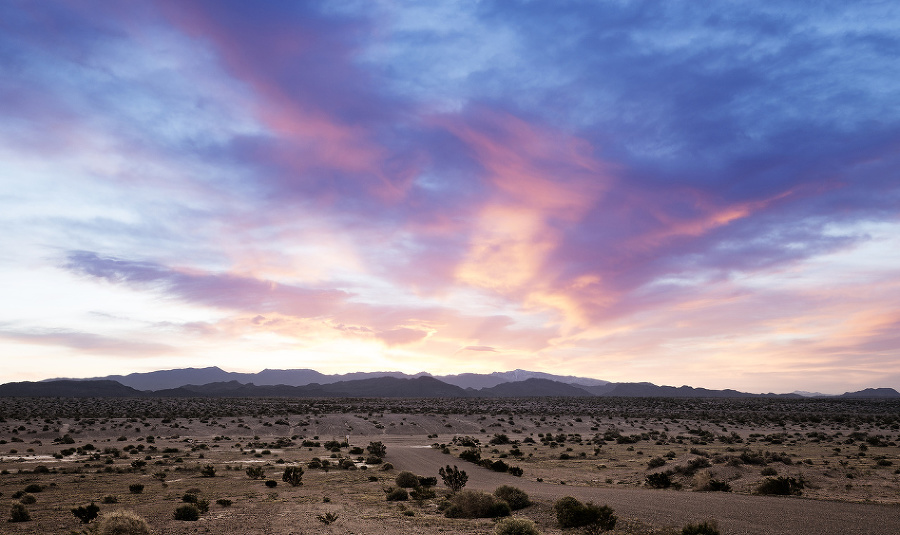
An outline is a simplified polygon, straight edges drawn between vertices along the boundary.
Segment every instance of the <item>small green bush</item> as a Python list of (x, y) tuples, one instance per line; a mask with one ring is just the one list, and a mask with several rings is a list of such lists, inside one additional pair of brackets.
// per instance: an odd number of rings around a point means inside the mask
[(132, 512), (128, 511), (116, 511), (111, 513), (102, 515), (98, 524), (98, 535), (150, 535), (150, 530), (148, 524), (143, 518)]
[(76, 507), (71, 509), (72, 514), (82, 522), (80, 523), (86, 524), (98, 517), (100, 509), (93, 501), (89, 505)]
[(277, 481), (273, 480), (268, 480), (265, 482), (265, 486), (269, 488), (273, 488), (277, 487)]
[(107, 495), (102, 498), (101, 503), (106, 504), (114, 504), (118, 503), (118, 497), (114, 495)]
[(658, 472), (646, 476), (646, 482), (648, 486), (655, 488), (669, 488), (672, 484), (671, 475), (667, 472)]
[(407, 471), (402, 471), (395, 477), (395, 483), (398, 487), (405, 488), (413, 488), (419, 486), (419, 479), (414, 473)]
[(511, 510), (508, 503), (490, 494), (474, 491), (461, 491), (450, 497), (450, 504), (444, 512), (448, 518), (496, 518), (510, 515)]
[(285, 468), (282, 476), (282, 480), (287, 483), (294, 487), (302, 485), (302, 479), (304, 472), (302, 466), (291, 466)]
[(28, 505), (36, 503), (36, 497), (33, 495), (28, 493), (24, 493), (19, 499), (19, 501), (23, 504)]
[(402, 488), (391, 488), (387, 493), (386, 497), (387, 501), (406, 501), (409, 497), (409, 492)]
[(129, 485), (129, 491), (133, 494), (141, 494), (145, 488), (143, 484), (137, 483)]
[(16, 502), (11, 505), (9, 522), (23, 522), (30, 521), (31, 517), (29, 512), (27, 508), (21, 503)]
[(251, 479), (265, 479), (264, 468), (260, 466), (254, 466), (252, 467), (247, 467), (246, 472), (247, 476)]
[(656, 457), (651, 459), (647, 463), (648, 469), (658, 468), (665, 465), (667, 461), (661, 457)]
[(559, 500), (553, 505), (559, 525), (563, 528), (580, 527), (592, 527), (597, 529), (593, 531), (608, 531), (614, 528), (617, 521), (617, 517), (609, 506), (598, 506), (592, 503), (583, 504), (573, 497), (569, 496)]
[(458, 492), (463, 489), (469, 479), (465, 471), (459, 470), (455, 465), (452, 467), (447, 464), (446, 468), (440, 468), (439, 473), (445, 485), (453, 492)]
[(768, 477), (757, 487), (758, 494), (775, 495), (801, 495), (804, 485), (802, 479), (798, 480), (792, 477), (780, 476), (776, 478)]
[(522, 518), (506, 518), (499, 521), (496, 525), (494, 532), (495, 535), (541, 535), (534, 522), (528, 519)]
[(24, 489), (25, 492), (30, 493), (39, 493), (43, 491), (44, 489), (45, 488), (38, 484), (28, 484)]
[(233, 502), (229, 499), (221, 498), (216, 501), (216, 503), (222, 507), (226, 507), (226, 508), (231, 506)]
[(200, 473), (201, 477), (215, 477), (216, 471), (215, 467), (211, 464), (207, 464), (201, 468)]
[(193, 504), (186, 504), (179, 507), (175, 510), (173, 515), (175, 520), (186, 521), (196, 521), (199, 519), (200, 513), (199, 509)]
[(681, 535), (720, 535), (716, 521), (704, 521), (697, 524), (689, 524), (683, 527), (681, 531)]
[(503, 485), (494, 490), (494, 496), (507, 502), (512, 510), (518, 510), (527, 507), (531, 504), (530, 499), (527, 493), (519, 488), (507, 485)]

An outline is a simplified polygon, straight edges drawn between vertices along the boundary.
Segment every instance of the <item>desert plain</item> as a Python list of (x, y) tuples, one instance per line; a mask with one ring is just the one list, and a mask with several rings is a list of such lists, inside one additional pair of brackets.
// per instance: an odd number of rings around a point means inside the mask
[[(826, 399), (519, 398), (513, 399), (59, 398), (0, 398), (0, 534), (94, 534), (99, 518), (123, 509), (143, 517), (154, 534), (492, 534), (498, 519), (446, 517), (450, 494), (438, 470), (453, 465), (468, 475), (464, 489), (493, 493), (499, 486), (512, 486), (527, 494), (531, 505), (510, 511), (513, 517), (530, 519), (543, 534), (582, 533), (579, 528), (561, 528), (552, 505), (563, 496), (613, 508), (618, 520), (611, 534), (678, 534), (688, 523), (713, 522), (722, 534), (900, 534), (900, 400)], [(425, 491), (398, 492), (398, 476), (407, 471), (421, 477)], [(94, 503), (100, 517), (84, 524), (72, 511)], [(177, 520), (175, 511), (190, 503), (201, 512), (196, 520)], [(16, 504), (24, 505), (30, 520), (10, 522)], [(302, 480), (284, 481), (286, 467), (302, 467)]]

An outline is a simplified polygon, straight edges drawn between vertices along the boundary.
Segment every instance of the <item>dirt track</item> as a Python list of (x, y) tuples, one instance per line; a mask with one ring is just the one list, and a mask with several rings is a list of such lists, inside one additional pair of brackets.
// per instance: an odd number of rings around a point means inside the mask
[(388, 441), (388, 460), (399, 470), (408, 470), (421, 475), (436, 476), (437, 468), (454, 463), (470, 476), (466, 488), (491, 492), (502, 483), (522, 488), (534, 499), (551, 501), (567, 495), (586, 501), (609, 505), (621, 516), (634, 518), (657, 525), (678, 526), (715, 517), (724, 533), (731, 535), (795, 535), (799, 534), (834, 535), (897, 535), (900, 531), (900, 507), (869, 504), (818, 501), (794, 497), (775, 497), (628, 488), (618, 489), (571, 486), (532, 481), (526, 477), (520, 478), (491, 471), (443, 454), (438, 450), (408, 441)]

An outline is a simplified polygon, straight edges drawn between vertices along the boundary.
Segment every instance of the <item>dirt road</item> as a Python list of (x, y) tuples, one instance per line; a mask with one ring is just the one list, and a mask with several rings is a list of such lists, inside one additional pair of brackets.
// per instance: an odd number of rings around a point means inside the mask
[(628, 488), (617, 489), (570, 486), (533, 481), (525, 477), (520, 478), (484, 469), (445, 454), (433, 448), (393, 441), (389, 442), (387, 460), (399, 470), (408, 470), (420, 475), (437, 476), (438, 467), (454, 464), (467, 472), (469, 479), (466, 488), (491, 492), (499, 485), (508, 484), (523, 489), (534, 499), (551, 501), (567, 495), (583, 500), (611, 506), (620, 516), (629, 517), (660, 526), (677, 526), (712, 518), (717, 520), (722, 531), (730, 535), (897, 535), (900, 531), (900, 507), (869, 504), (817, 501), (795, 497), (775, 497)]

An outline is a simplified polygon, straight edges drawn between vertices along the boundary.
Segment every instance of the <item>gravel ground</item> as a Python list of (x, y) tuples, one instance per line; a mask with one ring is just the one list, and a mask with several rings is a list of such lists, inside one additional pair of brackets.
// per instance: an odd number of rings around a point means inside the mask
[(534, 481), (525, 476), (521, 478), (484, 469), (409, 440), (395, 440), (385, 436), (389, 451), (387, 459), (399, 470), (408, 470), (421, 475), (433, 475), (441, 465), (454, 464), (467, 472), (469, 479), (466, 488), (491, 492), (499, 485), (506, 484), (521, 488), (534, 499), (550, 501), (566, 496), (611, 506), (619, 515), (662, 526), (677, 526), (712, 518), (717, 520), (722, 531), (730, 535), (795, 535), (800, 534), (833, 535), (897, 535), (900, 531), (900, 507), (882, 505), (821, 501), (792, 497), (778, 497), (631, 488), (615, 489), (565, 485)]

